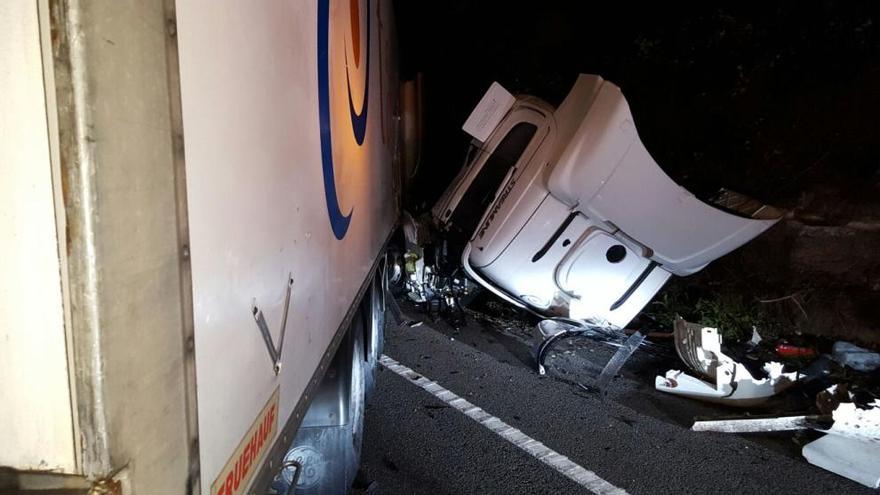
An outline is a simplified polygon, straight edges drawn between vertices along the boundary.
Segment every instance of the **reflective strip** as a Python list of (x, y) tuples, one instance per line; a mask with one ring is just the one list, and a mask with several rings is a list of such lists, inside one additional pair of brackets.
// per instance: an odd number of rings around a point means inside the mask
[(394, 360), (386, 355), (381, 355), (380, 362), (383, 366), (432, 394), (440, 400), (481, 424), (491, 431), (596, 495), (628, 495), (626, 491), (611, 484), (592, 472), (575, 463), (570, 459), (560, 454), (480, 408), (420, 374)]

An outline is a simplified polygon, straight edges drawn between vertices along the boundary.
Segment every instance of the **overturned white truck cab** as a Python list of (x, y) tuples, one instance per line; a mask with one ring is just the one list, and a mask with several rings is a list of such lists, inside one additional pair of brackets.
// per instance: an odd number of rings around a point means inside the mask
[(432, 210), (433, 219), (442, 231), (454, 228), (472, 233), (463, 251), (462, 264), (468, 275), (504, 300), (545, 317), (562, 316), (613, 327), (625, 327), (673, 275), (685, 276), (696, 272), (765, 231), (779, 220), (783, 212), (739, 194), (722, 190), (710, 206), (671, 180), (652, 158), (638, 136), (632, 114), (620, 88), (596, 75), (581, 75), (558, 109), (534, 97), (514, 97), (495, 82), (464, 124), (477, 150)]

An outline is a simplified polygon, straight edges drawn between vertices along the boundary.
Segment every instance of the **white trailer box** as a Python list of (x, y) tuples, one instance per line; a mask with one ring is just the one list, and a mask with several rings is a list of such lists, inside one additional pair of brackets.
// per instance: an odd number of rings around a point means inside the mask
[(371, 283), (398, 215), (397, 147), (398, 89), (391, 3), (377, 0), (217, 1), (18, 0), (0, 5), (0, 98), (4, 102), (0, 125), (0, 355), (0, 469), (0, 488), (96, 488), (115, 493), (237, 493), (264, 491), (274, 479), (340, 342), (344, 337)]

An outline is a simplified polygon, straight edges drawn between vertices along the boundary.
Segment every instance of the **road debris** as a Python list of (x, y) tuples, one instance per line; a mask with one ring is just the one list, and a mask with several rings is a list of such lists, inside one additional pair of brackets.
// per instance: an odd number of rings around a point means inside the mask
[(822, 431), (828, 434), (802, 447), (802, 455), (812, 464), (853, 480), (874, 489), (880, 488), (880, 413), (880, 400), (875, 400), (868, 409), (859, 408), (855, 403), (841, 403), (832, 414), (834, 422), (831, 428)]
[(588, 331), (584, 323), (572, 320), (556, 319), (547, 319), (539, 322), (535, 329), (535, 332), (538, 342), (535, 352), (536, 365), (538, 374), (543, 375), (547, 374), (544, 366), (544, 362), (547, 353), (552, 345), (563, 338), (580, 335)]
[(752, 326), (752, 335), (748, 343), (749, 343), (751, 347), (757, 347), (763, 339), (762, 338), (758, 332), (756, 327)]
[(833, 411), (838, 408), (841, 403), (848, 402), (852, 402), (853, 398), (853, 394), (848, 391), (848, 387), (844, 384), (839, 385), (835, 384), (818, 393), (815, 400), (817, 409), (824, 414), (832, 414)]
[(877, 461), (880, 457), (880, 445), (863, 442), (844, 437), (832, 435), (827, 435), (804, 446), (802, 452), (803, 456), (812, 464), (857, 482), (874, 489), (880, 487), (880, 465)]
[(815, 415), (801, 415), (797, 416), (768, 417), (742, 417), (706, 420), (695, 420), (692, 431), (706, 431), (728, 433), (757, 433), (800, 430), (814, 428), (819, 428), (831, 422), (831, 416)]
[(804, 358), (815, 357), (818, 353), (815, 349), (807, 347), (797, 346), (786, 343), (778, 343), (775, 347), (776, 354), (784, 358)]
[[(626, 347), (630, 341), (639, 341), (634, 346), (632, 351), (640, 345), (646, 336), (638, 332), (627, 338), (624, 331), (611, 327), (603, 326), (580, 320), (574, 320), (566, 318), (555, 318), (540, 321), (534, 331), (536, 339), (538, 343), (534, 351), (537, 372), (541, 375), (547, 374), (544, 364), (547, 354), (552, 345), (565, 338), (572, 337), (585, 337), (617, 347)], [(633, 352), (628, 353), (619, 365), (622, 366)], [(620, 353), (620, 349), (617, 354), (612, 357), (612, 361)]]
[(857, 371), (864, 372), (870, 372), (880, 368), (880, 354), (854, 345), (848, 342), (838, 341), (833, 345), (832, 352), (832, 358), (841, 365), (849, 367)]
[(826, 435), (803, 446), (802, 455), (812, 464), (860, 483), (873, 489), (880, 488), (880, 402), (877, 398), (863, 408), (853, 401), (854, 397), (845, 384), (831, 386), (817, 395), (816, 404), (821, 414), (773, 416), (746, 416), (695, 420), (692, 431), (731, 433), (763, 433), (812, 429)]
[(830, 429), (825, 430), (826, 433), (850, 438), (864, 442), (870, 442), (876, 445), (880, 445), (880, 400), (876, 400), (866, 409), (860, 408), (853, 402), (841, 403), (832, 414), (834, 422)]
[(607, 387), (623, 366), (645, 339), (645, 335), (637, 331), (629, 337), (625, 343), (621, 346), (607, 363), (603, 369), (597, 381), (597, 386), (604, 398), (607, 394)]
[(721, 351), (722, 338), (717, 329), (687, 322), (679, 317), (674, 324), (676, 350), (680, 358), (708, 382), (679, 370), (669, 370), (666, 374), (655, 378), (655, 388), (664, 392), (712, 402), (726, 403), (737, 406), (749, 406), (762, 403), (768, 398), (782, 391), (797, 380), (797, 372), (783, 373), (783, 363), (768, 362), (762, 368), (767, 378), (755, 378), (743, 364), (732, 359)]

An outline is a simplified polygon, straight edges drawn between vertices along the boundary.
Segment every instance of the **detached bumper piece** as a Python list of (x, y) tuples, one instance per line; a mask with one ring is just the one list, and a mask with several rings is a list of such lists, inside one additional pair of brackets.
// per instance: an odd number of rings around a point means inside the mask
[(723, 403), (743, 407), (758, 404), (787, 388), (797, 380), (797, 372), (783, 373), (783, 364), (776, 362), (769, 362), (763, 367), (768, 377), (756, 379), (743, 364), (735, 361), (721, 351), (722, 339), (717, 329), (702, 326), (677, 318), (674, 325), (675, 348), (680, 358), (702, 378), (699, 378), (678, 370), (670, 370), (666, 374), (655, 378), (655, 388), (660, 391), (706, 401)]

